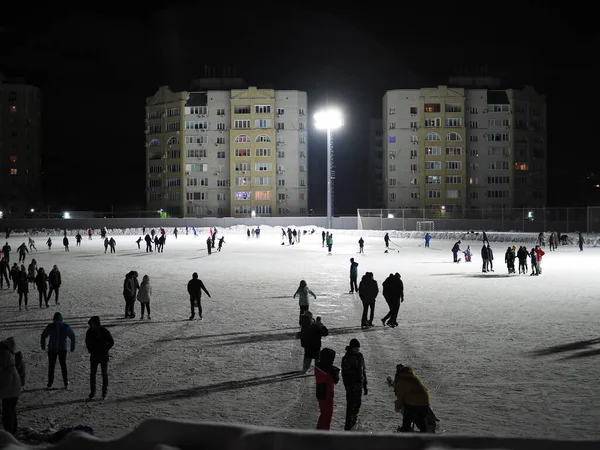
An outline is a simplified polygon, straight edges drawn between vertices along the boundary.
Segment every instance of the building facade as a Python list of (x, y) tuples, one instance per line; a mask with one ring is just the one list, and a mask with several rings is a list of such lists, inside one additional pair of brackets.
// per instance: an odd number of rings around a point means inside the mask
[(384, 197), (383, 190), (384, 168), (383, 149), (383, 128), (381, 119), (371, 119), (369, 123), (369, 144), (367, 166), (368, 184), (367, 182), (368, 208), (383, 208), (386, 206), (383, 201)]
[(40, 91), (37, 87), (29, 85), (22, 79), (6, 79), (0, 75), (0, 210), (5, 218), (8, 214), (21, 215), (41, 205), (42, 182), (41, 161), (41, 106)]
[(546, 205), (546, 161), (547, 157), (545, 97), (537, 93), (533, 88), (500, 90), (454, 88), (446, 86), (434, 88), (388, 91), (383, 98), (384, 157), (384, 203), (390, 208), (428, 209), (448, 213), (461, 213), (465, 210), (540, 207)]
[(173, 216), (203, 217), (300, 216), (307, 214), (308, 195), (307, 96), (305, 92), (252, 88), (224, 90), (205, 90), (190, 92), (173, 92), (167, 87), (161, 87), (155, 95), (146, 100), (146, 118), (147, 204), (149, 210), (162, 210)]

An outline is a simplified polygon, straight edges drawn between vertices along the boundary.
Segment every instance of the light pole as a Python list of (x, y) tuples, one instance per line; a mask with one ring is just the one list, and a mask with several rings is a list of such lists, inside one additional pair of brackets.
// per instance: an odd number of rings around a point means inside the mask
[(333, 141), (332, 137), (333, 131), (343, 126), (343, 119), (340, 111), (333, 109), (326, 109), (315, 114), (314, 118), (316, 128), (320, 130), (326, 130), (327, 134), (327, 228), (332, 229), (333, 202), (334, 198), (333, 180), (336, 178), (333, 171), (333, 160), (334, 156), (333, 151)]

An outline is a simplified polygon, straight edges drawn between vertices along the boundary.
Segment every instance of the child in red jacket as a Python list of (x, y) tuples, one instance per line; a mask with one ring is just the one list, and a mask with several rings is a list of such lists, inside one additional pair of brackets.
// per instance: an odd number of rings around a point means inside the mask
[(335, 384), (339, 383), (339, 377), (340, 369), (333, 365), (334, 360), (336, 355), (335, 351), (329, 348), (323, 348), (320, 353), (320, 360), (316, 363), (314, 372), (316, 381), (316, 396), (319, 404), (320, 414), (316, 429), (324, 430), (330, 430), (333, 414), (334, 396)]

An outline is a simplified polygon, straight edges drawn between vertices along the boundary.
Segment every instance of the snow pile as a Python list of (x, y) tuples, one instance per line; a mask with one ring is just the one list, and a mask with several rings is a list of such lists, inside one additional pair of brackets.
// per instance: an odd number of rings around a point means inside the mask
[[(134, 431), (118, 439), (110, 441), (103, 441), (82, 433), (73, 433), (54, 446), (47, 447), (58, 450), (79, 450), (83, 448), (90, 450), (166, 450), (207, 448), (213, 450), (276, 450), (284, 448), (288, 450), (304, 450), (308, 448), (315, 450), (327, 449), (362, 450), (369, 448), (396, 450), (409, 449), (439, 450), (452, 447), (456, 450), (486, 450), (551, 449), (588, 450), (599, 448), (600, 441), (563, 441), (491, 438), (469, 438), (415, 434), (408, 435), (392, 434), (375, 434), (351, 432), (326, 432), (291, 430), (274, 428), (231, 425), (206, 422), (200, 423), (159, 419), (152, 419), (144, 422)], [(36, 448), (19, 443), (5, 432), (0, 432), (0, 448), (8, 450), (22, 450)]]

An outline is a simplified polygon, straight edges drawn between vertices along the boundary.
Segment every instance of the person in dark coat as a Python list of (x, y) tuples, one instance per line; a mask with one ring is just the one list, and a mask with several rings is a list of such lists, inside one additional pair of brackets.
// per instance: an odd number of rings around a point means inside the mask
[(63, 239), (63, 246), (65, 247), (65, 251), (68, 252), (69, 250), (69, 240), (67, 236), (65, 235)]
[(398, 326), (397, 319), (401, 302), (404, 300), (404, 286), (399, 273), (389, 275), (382, 285), (383, 287), (383, 295), (389, 307), (389, 312), (382, 319), (382, 324), (390, 326), (391, 328)]
[(460, 246), (461, 242), (460, 240), (456, 242), (452, 248), (451, 251), (453, 255), (453, 262), (458, 263), (458, 254), (460, 250)]
[(320, 430), (330, 430), (334, 408), (334, 396), (335, 386), (339, 381), (339, 377), (340, 369), (333, 364), (337, 352), (329, 348), (323, 348), (320, 352), (318, 361), (316, 362), (314, 372), (316, 384), (316, 396), (319, 404), (320, 414), (316, 428)]
[(76, 246), (81, 246), (82, 237), (80, 233), (78, 232), (75, 237), (76, 239)]
[(302, 317), (301, 329), (298, 335), (301, 345), (304, 349), (303, 366), (303, 372), (307, 373), (310, 368), (313, 358), (316, 362), (318, 361), (322, 343), (322, 337), (328, 336), (328, 329), (322, 324), (320, 316), (315, 320), (313, 319), (313, 315), (310, 311), (306, 311)]
[(25, 310), (28, 310), (28, 302), (29, 284), (28, 275), (24, 265), (21, 265), (20, 271), (18, 275), (17, 282), (19, 298), (19, 311), (23, 310), (22, 309), (22, 304), (24, 300)]
[(6, 260), (7, 264), (11, 263), (10, 262), (10, 253), (12, 250), (11, 246), (10, 246), (7, 241), (4, 246), (2, 248), (3, 255)]
[(482, 231), (482, 240), (483, 244), (485, 244), (489, 245), (489, 241), (487, 235), (485, 231)]
[(153, 251), (152, 246), (152, 239), (149, 234), (146, 234), (144, 239), (146, 243), (146, 252), (151, 252)]
[(25, 262), (26, 254), (29, 253), (29, 250), (28, 250), (26, 245), (24, 241), (17, 249), (17, 251), (19, 254), (19, 263), (23, 262), (24, 263)]
[(514, 265), (515, 259), (515, 255), (512, 249), (513, 248), (509, 246), (505, 254), (505, 262), (507, 266), (508, 273), (510, 274), (515, 273), (515, 269)]
[(46, 350), (46, 339), (49, 338), (48, 347), (48, 357), (49, 361), (47, 390), (53, 386), (55, 368), (57, 357), (61, 367), (62, 376), (65, 389), (69, 387), (66, 359), (68, 349), (67, 340), (70, 339), (70, 351), (74, 353), (76, 346), (76, 337), (71, 327), (63, 321), (63, 317), (60, 312), (56, 312), (53, 317), (53, 323), (47, 325), (42, 333), (40, 342), (42, 350)]
[(346, 417), (344, 430), (350, 430), (356, 426), (361, 405), (362, 399), (362, 394), (367, 395), (368, 393), (366, 371), (364, 358), (360, 350), (360, 342), (356, 339), (352, 339), (346, 349), (346, 353), (342, 360), (341, 368), (342, 378), (346, 392), (346, 398), (347, 402), (346, 409)]
[(325, 247), (326, 237), (326, 233), (323, 229), (322, 234), (322, 247)]
[(578, 244), (580, 251), (583, 251), (584, 240), (583, 236), (581, 232), (579, 232), (578, 235)]
[(9, 265), (7, 260), (3, 257), (0, 260), (0, 289), (3, 289), (4, 282), (5, 280), (7, 284), (7, 288), (10, 289), (9, 270)]
[(12, 280), (13, 284), (13, 291), (16, 291), (18, 287), (19, 271), (20, 273), (19, 268), (16, 262), (15, 262), (10, 270), (9, 274), (9, 278)]
[(482, 266), (482, 272), (487, 274), (488, 270), (489, 260), (488, 248), (484, 243), (481, 250)]
[(85, 343), (90, 356), (90, 390), (89, 399), (91, 400), (95, 397), (96, 391), (96, 378), (98, 365), (101, 365), (102, 385), (102, 400), (106, 399), (108, 384), (108, 371), (109, 351), (114, 345), (114, 340), (109, 330), (102, 326), (99, 316), (92, 316), (88, 322), (89, 328), (86, 334)]
[(59, 299), (59, 289), (62, 283), (61, 274), (56, 264), (53, 268), (48, 275), (48, 279), (49, 289), (47, 299), (49, 301), (53, 292), (55, 292), (55, 304), (60, 306)]
[(133, 309), (135, 302), (135, 288), (134, 273), (135, 272), (131, 271), (126, 274), (123, 284), (123, 294), (125, 301), (125, 318), (135, 318), (135, 312)]
[(211, 255), (211, 251), (213, 247), (213, 239), (209, 236), (207, 239), (206, 243), (207, 245), (207, 249), (208, 255)]
[(388, 253), (389, 248), (389, 244), (390, 240), (389, 235), (387, 232), (384, 237), (384, 241), (385, 245), (386, 248), (385, 253)]
[(116, 253), (116, 242), (114, 238), (112, 237), (111, 237), (108, 243), (110, 248), (110, 253)]
[[(374, 280), (372, 272), (366, 272), (361, 281), (358, 290), (360, 298), (363, 304), (363, 312), (361, 322), (361, 328), (365, 329), (373, 326), (374, 310), (376, 298), (379, 292), (379, 289), (376, 280)], [(367, 320), (367, 314), (369, 311), (370, 307), (370, 314)]]
[(493, 260), (494, 258), (493, 251), (488, 243), (487, 247), (488, 259), (489, 267), (489, 271), (494, 272), (493, 267)]
[(517, 253), (517, 257), (519, 261), (519, 274), (524, 273), (522, 274), (527, 274), (528, 272), (528, 268), (527, 263), (528, 253), (525, 247), (521, 246), (518, 251)]
[(0, 343), (0, 397), (2, 405), (2, 419), (4, 430), (9, 433), (15, 436), (17, 432), (17, 404), (22, 389), (20, 379), (19, 373), (16, 367), (16, 346), (14, 338), (10, 337)]
[(358, 276), (358, 263), (354, 261), (354, 258), (350, 258), (350, 294), (353, 294), (355, 291), (358, 292), (357, 278)]
[[(199, 278), (197, 272), (193, 272), (192, 279), (188, 282), (187, 289), (190, 296), (191, 315), (189, 320), (193, 320), (195, 316), (195, 307), (197, 304), (198, 308), (199, 318), (202, 319), (202, 314), (201, 297), (203, 290), (210, 299), (212, 297), (205, 287), (204, 283)], [(210, 246), (209, 251), (210, 253)]]
[(48, 290), (48, 277), (46, 274), (44, 269), (41, 266), (38, 270), (35, 280), (35, 284), (38, 291), (39, 297), (39, 303), (40, 309), (42, 306), (42, 302), (45, 302), (46, 307), (49, 307), (48, 300), (49, 300), (47, 292)]

